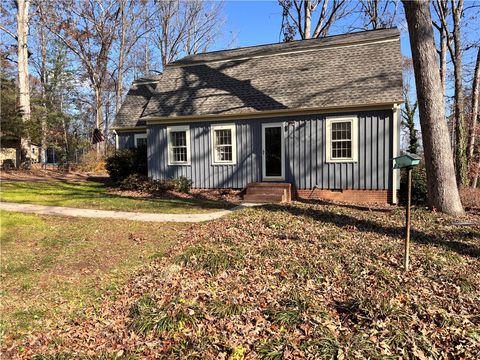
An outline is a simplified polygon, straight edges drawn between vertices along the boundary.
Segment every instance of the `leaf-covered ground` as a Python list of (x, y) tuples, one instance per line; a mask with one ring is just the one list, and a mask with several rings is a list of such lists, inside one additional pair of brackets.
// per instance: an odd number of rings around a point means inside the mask
[(86, 319), (62, 324), (26, 338), (20, 343), (4, 343), (5, 356), (66, 359), (71, 358), (210, 358), (215, 359), (348, 358), (480, 358), (480, 227), (453, 227), (451, 218), (419, 210), (413, 213), (412, 271), (404, 274), (402, 267), (404, 213), (400, 210), (368, 211), (338, 206), (294, 204), (290, 206), (271, 206), (243, 211), (217, 221), (193, 226), (180, 234), (183, 238), (179, 246), (145, 267), (124, 289), (117, 298), (105, 302), (102, 307), (86, 314)]

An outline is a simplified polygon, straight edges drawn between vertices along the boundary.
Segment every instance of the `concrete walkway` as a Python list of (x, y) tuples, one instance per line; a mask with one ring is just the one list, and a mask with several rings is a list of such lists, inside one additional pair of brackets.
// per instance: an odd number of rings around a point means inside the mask
[(256, 206), (258, 204), (242, 204), (231, 209), (215, 212), (196, 214), (174, 214), (146, 213), (117, 211), (89, 209), (66, 207), (16, 203), (4, 202), (0, 202), (0, 209), (8, 211), (27, 213), (32, 213), (40, 215), (66, 216), (75, 217), (97, 218), (108, 219), (119, 219), (136, 221), (155, 222), (190, 222), (194, 223), (208, 221), (220, 218), (235, 211), (248, 207)]

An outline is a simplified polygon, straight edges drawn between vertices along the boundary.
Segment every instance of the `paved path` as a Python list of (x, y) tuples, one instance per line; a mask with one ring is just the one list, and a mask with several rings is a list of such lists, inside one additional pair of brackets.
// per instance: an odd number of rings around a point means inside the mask
[(15, 212), (32, 213), (42, 215), (67, 216), (74, 217), (100, 218), (107, 219), (117, 219), (152, 222), (202, 222), (217, 219), (233, 212), (247, 207), (256, 206), (256, 204), (242, 204), (231, 209), (215, 212), (196, 214), (174, 214), (146, 213), (117, 211), (89, 209), (66, 207), (16, 203), (4, 202), (0, 202), (0, 209)]

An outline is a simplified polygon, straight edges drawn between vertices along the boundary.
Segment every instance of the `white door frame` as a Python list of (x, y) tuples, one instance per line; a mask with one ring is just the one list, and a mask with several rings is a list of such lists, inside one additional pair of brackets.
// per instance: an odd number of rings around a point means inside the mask
[[(266, 123), (262, 124), (262, 179), (268, 181), (281, 180), (285, 180), (285, 132), (284, 128), (285, 122), (278, 122), (276, 123)], [(280, 127), (281, 131), (281, 177), (275, 176), (266, 176), (266, 167), (265, 144), (265, 129), (274, 127)]]

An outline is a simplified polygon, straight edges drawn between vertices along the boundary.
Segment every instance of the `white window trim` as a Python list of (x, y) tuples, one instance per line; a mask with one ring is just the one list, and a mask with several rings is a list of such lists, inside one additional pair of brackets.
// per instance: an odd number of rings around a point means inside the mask
[[(349, 116), (347, 117), (330, 117), (326, 119), (326, 163), (350, 163), (358, 161), (358, 116)], [(347, 122), (351, 122), (352, 138), (352, 156), (349, 158), (332, 158), (331, 135), (331, 131), (332, 123)]]
[(145, 133), (138, 133), (134, 134), (134, 145), (136, 149), (138, 146), (138, 139), (147, 139), (147, 134)]
[[(235, 124), (211, 124), (211, 138), (212, 160), (212, 165), (233, 165), (237, 163), (236, 131), (236, 127)], [(232, 161), (222, 161), (216, 159), (215, 144), (215, 130), (231, 130), (232, 144)]]
[[(175, 166), (190, 165), (191, 163), (190, 157), (191, 155), (190, 132), (190, 125), (180, 125), (176, 126), (168, 126), (167, 129), (168, 156), (168, 166)], [(173, 152), (170, 133), (173, 132), (179, 132), (184, 130), (186, 133), (186, 140), (187, 158), (187, 162), (179, 162), (173, 160)]]

